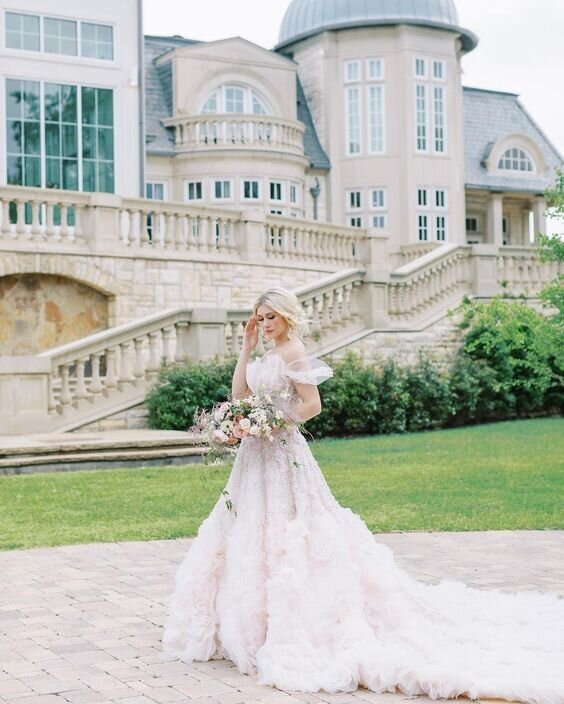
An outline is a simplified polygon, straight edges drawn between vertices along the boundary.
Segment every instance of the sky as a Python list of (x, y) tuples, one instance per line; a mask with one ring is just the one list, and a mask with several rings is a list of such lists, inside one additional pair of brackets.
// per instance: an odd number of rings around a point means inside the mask
[[(564, 0), (456, 0), (461, 25), (478, 35), (480, 42), (477, 48), (463, 59), (464, 85), (518, 93), (525, 106), (560, 152), (564, 154), (564, 49)], [(268, 49), (276, 45), (280, 23), (291, 0), (145, 0), (145, 34), (179, 34), (188, 38), (207, 41), (239, 35)]]

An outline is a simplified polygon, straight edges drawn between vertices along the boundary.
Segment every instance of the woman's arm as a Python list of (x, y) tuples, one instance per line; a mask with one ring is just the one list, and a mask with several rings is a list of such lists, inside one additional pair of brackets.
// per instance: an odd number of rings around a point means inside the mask
[(246, 378), (246, 368), (252, 351), (258, 343), (258, 329), (256, 316), (252, 316), (245, 327), (242, 347), (236, 367), (234, 371), (232, 383), (232, 398), (237, 399), (244, 398), (250, 394)]

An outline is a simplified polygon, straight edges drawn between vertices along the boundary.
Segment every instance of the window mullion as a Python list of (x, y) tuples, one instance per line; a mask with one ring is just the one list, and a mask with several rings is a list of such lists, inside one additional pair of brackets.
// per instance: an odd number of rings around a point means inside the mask
[(77, 93), (77, 158), (78, 166), (77, 170), (78, 184), (78, 190), (82, 192), (83, 190), (83, 156), (82, 149), (83, 145), (82, 132), (82, 90), (81, 85), (76, 85)]

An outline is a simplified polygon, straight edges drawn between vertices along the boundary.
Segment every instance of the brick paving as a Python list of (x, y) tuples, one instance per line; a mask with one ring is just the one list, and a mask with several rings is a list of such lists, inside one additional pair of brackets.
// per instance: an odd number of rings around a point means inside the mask
[[(0, 704), (174, 704), (179, 701), (188, 704), (357, 704), (390, 704), (415, 698), (399, 694), (377, 695), (364, 689), (341, 695), (289, 693), (257, 684), (252, 677), (241, 676), (228, 660), (192, 664), (163, 661), (159, 644), (175, 568), (190, 545), (190, 539), (82, 545), (0, 552)], [(564, 531), (505, 531), (474, 533), (410, 533), (380, 534), (375, 538), (394, 549), (399, 564), (420, 580), (435, 582), (442, 578), (461, 579), (474, 586), (507, 589), (539, 589), (564, 595)], [(416, 697), (423, 704), (427, 697)]]

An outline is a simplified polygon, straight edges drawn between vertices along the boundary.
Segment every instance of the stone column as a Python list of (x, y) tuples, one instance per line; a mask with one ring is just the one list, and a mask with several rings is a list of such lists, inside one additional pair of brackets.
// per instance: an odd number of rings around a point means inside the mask
[(547, 230), (547, 223), (546, 212), (547, 206), (545, 198), (543, 195), (536, 195), (533, 206), (534, 220), (534, 230), (535, 240), (539, 233), (546, 234)]
[(236, 233), (236, 245), (243, 261), (258, 262), (265, 260), (266, 246), (266, 211), (258, 209), (249, 209), (241, 211), (241, 218)]
[(226, 332), (227, 312), (223, 309), (194, 308), (190, 318), (190, 323), (184, 334), (183, 342), (185, 346), (184, 351), (188, 357), (197, 360), (208, 359), (217, 355), (224, 355), (226, 351), (225, 338)]
[(392, 265), (390, 253), (390, 240), (388, 235), (383, 235), (381, 231), (373, 228), (367, 228), (366, 233), (366, 239), (364, 245), (364, 250), (361, 254), (362, 262), (366, 268), (366, 272), (362, 289), (361, 313), (366, 325), (370, 327), (383, 328), (389, 327), (390, 323), (388, 304), (388, 290)]
[(84, 210), (83, 221), (84, 237), (88, 240), (91, 250), (107, 253), (120, 248), (120, 214), (122, 206), (122, 198), (116, 194), (94, 193), (90, 197), (88, 207)]
[(487, 231), (487, 243), (499, 246), (503, 246), (503, 195), (500, 193), (492, 193), (488, 204)]
[(472, 288), (473, 294), (479, 298), (489, 298), (496, 295), (500, 291), (500, 287), (498, 283), (498, 264), (499, 246), (491, 244), (473, 245), (472, 250), (473, 277)]

